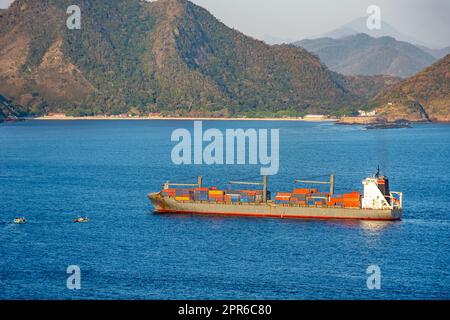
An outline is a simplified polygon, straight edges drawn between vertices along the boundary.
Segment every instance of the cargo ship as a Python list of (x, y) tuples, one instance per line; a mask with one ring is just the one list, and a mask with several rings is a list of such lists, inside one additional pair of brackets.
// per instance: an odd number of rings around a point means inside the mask
[[(268, 179), (265, 175), (262, 182), (230, 181), (228, 190), (221, 190), (216, 187), (204, 187), (202, 177), (198, 177), (197, 183), (185, 184), (165, 182), (162, 190), (148, 195), (156, 213), (215, 215), (304, 219), (339, 219), (362, 220), (379, 220), (388, 221), (401, 220), (403, 211), (403, 193), (390, 191), (389, 180), (386, 176), (381, 175), (378, 167), (376, 174), (363, 180), (363, 193), (356, 191), (338, 195), (334, 193), (335, 176), (331, 174), (328, 181), (302, 180), (295, 180), (295, 183), (307, 184), (309, 188), (295, 188), (290, 192), (277, 192), (273, 198), (267, 188), (268, 184)], [(326, 192), (320, 191), (316, 188), (311, 188), (310, 184), (326, 184), (330, 187)], [(235, 189), (230, 187), (236, 185), (258, 187), (263, 189)]]

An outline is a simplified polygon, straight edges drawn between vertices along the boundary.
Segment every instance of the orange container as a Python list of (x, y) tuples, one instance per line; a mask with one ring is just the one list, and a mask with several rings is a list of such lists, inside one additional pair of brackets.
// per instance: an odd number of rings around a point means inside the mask
[(348, 194), (344, 194), (344, 200), (345, 200), (349, 199), (347, 200), (353, 199), (351, 200), (355, 199), (359, 200), (359, 199), (361, 195), (358, 193), (350, 193)]
[(190, 199), (190, 197), (188, 196), (182, 196), (178, 197), (175, 197), (175, 200), (178, 201), (189, 201)]
[(224, 191), (220, 190), (210, 190), (208, 193), (208, 194), (210, 197), (213, 196), (221, 196), (223, 197), (225, 193)]
[(344, 203), (344, 207), (360, 207), (360, 201), (351, 201), (345, 200)]
[(224, 199), (224, 196), (222, 195), (209, 195), (209, 199)]
[(303, 188), (299, 189), (295, 189), (293, 190), (293, 194), (309, 194), (310, 192), (310, 190), (308, 189)]

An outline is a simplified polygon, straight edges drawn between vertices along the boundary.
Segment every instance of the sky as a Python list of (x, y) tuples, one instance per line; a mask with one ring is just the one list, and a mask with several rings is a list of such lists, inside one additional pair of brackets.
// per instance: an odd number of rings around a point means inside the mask
[[(378, 5), (381, 10), (381, 18), (393, 26), (402, 33), (431, 44), (436, 48), (450, 46), (450, 0), (309, 0), (191, 0), (195, 3), (207, 9), (218, 18), (227, 25), (255, 38), (263, 40), (274, 38), (286, 41), (295, 41), (322, 34), (337, 28), (357, 18), (367, 16), (366, 12), (368, 5)], [(9, 0), (0, 0), (0, 8), (6, 8), (13, 1)], [(72, 1), (76, 5), (76, 0)]]

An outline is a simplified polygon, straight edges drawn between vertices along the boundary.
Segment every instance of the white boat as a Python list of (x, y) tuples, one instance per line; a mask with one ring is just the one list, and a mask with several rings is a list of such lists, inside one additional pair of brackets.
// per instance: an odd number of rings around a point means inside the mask
[(22, 217), (20, 218), (15, 218), (13, 221), (14, 224), (24, 224), (26, 223), (26, 219)]

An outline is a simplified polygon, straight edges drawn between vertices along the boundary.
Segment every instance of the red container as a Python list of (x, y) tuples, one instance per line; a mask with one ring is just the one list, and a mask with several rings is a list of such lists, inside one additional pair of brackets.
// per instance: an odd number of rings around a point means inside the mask
[(176, 196), (176, 189), (163, 189), (162, 192), (163, 195), (172, 196)]
[(257, 192), (256, 191), (246, 190), (244, 190), (240, 191), (248, 196), (256, 196), (257, 194)]

